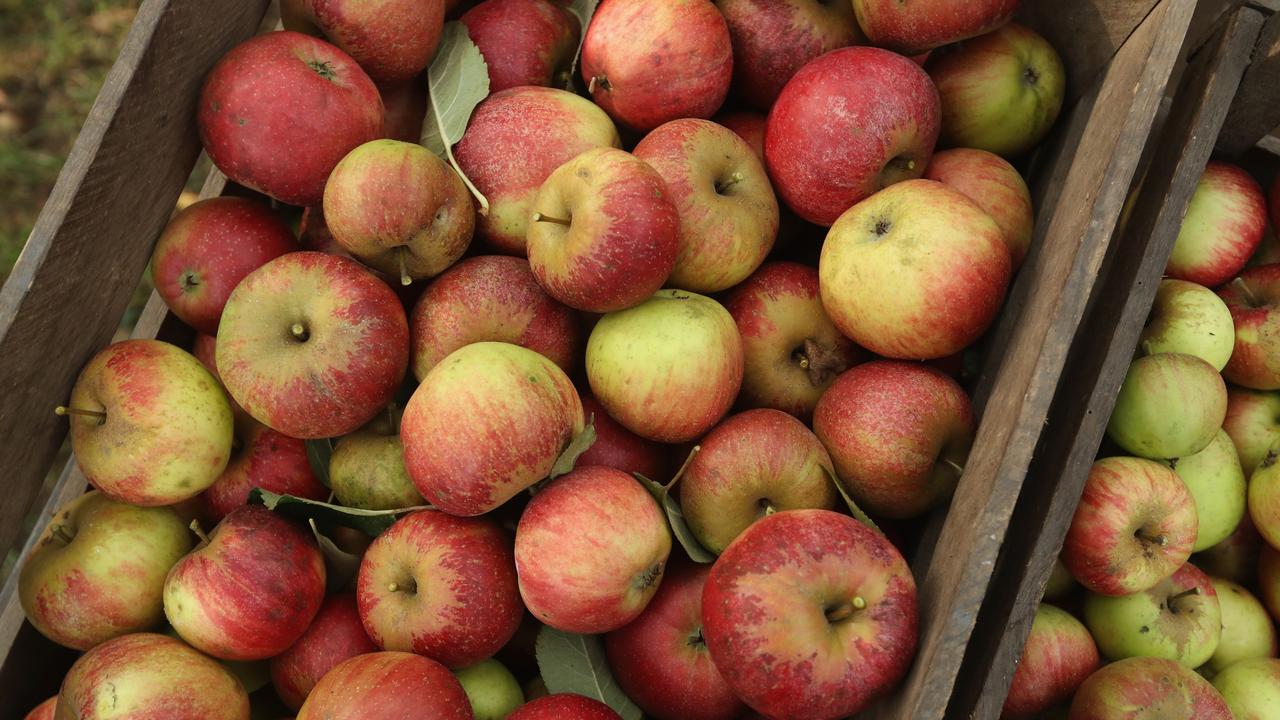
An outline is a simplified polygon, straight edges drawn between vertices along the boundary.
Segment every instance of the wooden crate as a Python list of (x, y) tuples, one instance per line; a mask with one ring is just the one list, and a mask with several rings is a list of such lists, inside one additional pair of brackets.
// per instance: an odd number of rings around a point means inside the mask
[[(975, 400), (981, 419), (975, 444), (953, 504), (933, 519), (912, 565), (920, 584), (922, 642), (915, 664), (899, 691), (866, 714), (871, 717), (941, 719), (956, 683), (1018, 497), (1046, 424), (1089, 298), (1094, 295), (1125, 200), (1196, 7), (1196, 0), (1023, 0), (1022, 20), (1050, 38), (1070, 68), (1069, 104), (1054, 136), (1039, 153), (1030, 176), (1038, 211), (1035, 243), (994, 332)], [(0, 436), (8, 438), (6, 502), (0, 506), (0, 549), (21, 543), (21, 521), (32, 508), (41, 508), (36, 534), (58, 505), (84, 491), (85, 481), (71, 462), (50, 489), (41, 489), (68, 426), (50, 410), (64, 401), (82, 364), (108, 341), (199, 151), (192, 118), (200, 81), (221, 53), (257, 29), (268, 0), (146, 0), (123, 50), (0, 301)], [(22, 619), (13, 572), (0, 591), (0, 720), (14, 718), (53, 692), (74, 654), (51, 646)], [(134, 335), (182, 341), (185, 331), (153, 296)], [(215, 173), (206, 187), (206, 196), (223, 192), (225, 182)]]

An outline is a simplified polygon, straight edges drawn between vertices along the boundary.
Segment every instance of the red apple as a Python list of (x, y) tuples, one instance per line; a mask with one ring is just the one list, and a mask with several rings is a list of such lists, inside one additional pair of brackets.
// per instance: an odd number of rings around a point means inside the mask
[(202, 333), (214, 334), (228, 296), (243, 277), (272, 259), (299, 249), (291, 229), (267, 206), (247, 199), (234, 197), (217, 197), (197, 202), (176, 214), (159, 238), (152, 256), (151, 274), (156, 290), (178, 317)]
[(405, 652), (377, 652), (352, 657), (333, 668), (318, 682), (297, 715), (297, 720), (473, 720), (470, 703), (461, 685), (449, 670), (434, 660)]
[(1156, 658), (1135, 657), (1106, 665), (1089, 677), (1079, 688), (1071, 704), (1068, 720), (1120, 720), (1126, 718), (1217, 720), (1232, 720), (1233, 716), (1225, 701), (1209, 682), (1195, 672), (1171, 660)]
[(562, 5), (546, 0), (485, 0), (463, 14), (460, 19), (488, 65), (491, 93), (519, 86), (563, 86), (568, 79), (571, 65), (578, 46), (580, 31), (578, 19)]
[(619, 123), (639, 131), (646, 131), (678, 118), (709, 118), (719, 109), (728, 92), (733, 72), (733, 50), (725, 18), (709, 0), (608, 0), (599, 6), (587, 28), (581, 54), (582, 75), (594, 100)]
[(375, 85), (350, 56), (322, 40), (290, 31), (279, 31), (253, 37), (232, 49), (213, 67), (202, 88), (197, 117), (201, 141), (216, 166), (232, 180), (289, 204), (319, 205), (329, 173), (350, 150), (382, 135), (384, 109)]
[(560, 693), (537, 698), (523, 705), (507, 716), (506, 720), (621, 720), (621, 716), (607, 705), (597, 700), (570, 693)]
[(1194, 564), (1210, 575), (1240, 583), (1252, 582), (1257, 574), (1258, 556), (1264, 543), (1247, 511), (1233, 532), (1223, 541), (1193, 556)]
[(926, 169), (924, 178), (941, 182), (964, 195), (995, 220), (1010, 251), (1012, 265), (1015, 270), (1022, 264), (1031, 243), (1034, 229), (1034, 215), (1029, 188), (1017, 169), (1000, 156), (982, 150), (966, 149), (952, 149), (935, 154)]
[(1200, 179), (1190, 202), (1165, 271), (1167, 277), (1191, 281), (1209, 287), (1216, 287), (1229, 281), (1241, 272), (1261, 243), (1267, 223), (1267, 203), (1261, 186), (1242, 168), (1226, 163), (1214, 161), (1209, 163)]
[(916, 649), (918, 616), (915, 582), (904, 559), (886, 538), (853, 518), (825, 510), (796, 510), (774, 514), (750, 526), (725, 552), (713, 566), (702, 596), (704, 635), (715, 664), (736, 694), (755, 710), (770, 717), (836, 718), (855, 714), (889, 691), (906, 673)]
[(1280, 390), (1280, 263), (1246, 269), (1232, 282), (1219, 289), (1219, 295), (1230, 309), (1236, 328), (1235, 346), (1230, 360), (1222, 372), (1223, 376), (1232, 383), (1257, 390)]
[(229, 393), (254, 419), (288, 436), (304, 439), (335, 437), (354, 431), (381, 411), (399, 388), (409, 361), (409, 328), (400, 301), (388, 287), (353, 260), (315, 252), (299, 252), (279, 257), (250, 274), (230, 296), (219, 328), (216, 362)]
[(612, 467), (628, 473), (637, 473), (654, 480), (665, 481), (666, 465), (665, 447), (659, 443), (644, 439), (628, 430), (610, 417), (602, 405), (590, 394), (581, 394), (585, 418), (594, 423), (597, 439), (586, 452), (578, 457), (577, 466), (596, 465)]
[(913, 55), (990, 32), (1009, 21), (1019, 4), (1019, 0), (968, 0), (958, 3), (947, 0), (926, 0), (908, 3), (900, 0), (853, 0), (853, 5), (859, 25), (872, 44), (888, 48), (907, 55)]
[(221, 383), (221, 379), (216, 367), (216, 336), (201, 333), (197, 333), (193, 341), (192, 352), (193, 356)]
[(258, 505), (235, 509), (210, 533), (207, 541), (172, 567), (164, 586), (164, 609), (171, 625), (183, 640), (205, 653), (224, 660), (260, 660), (280, 654), (300, 638), (311, 623), (325, 596), (325, 562), (310, 532)]
[(339, 47), (346, 51), (377, 83), (407, 82), (423, 71), (434, 56), (441, 34), (444, 17), (444, 0), (304, 0), (304, 5), (312, 22)]
[(532, 614), (543, 623), (571, 633), (601, 633), (617, 629), (636, 618), (650, 602), (661, 581), (672, 542), (665, 516), (652, 496), (640, 483), (619, 469), (597, 466), (582, 466), (558, 478), (534, 495), (518, 522), (515, 543), (515, 557), (521, 595)]
[(1001, 715), (1002, 720), (1019, 720), (1039, 717), (1053, 706), (1070, 698), (1084, 681), (1100, 667), (1100, 658), (1096, 644), (1083, 624), (1067, 612), (1047, 604), (1041, 604), (1038, 608)]
[(426, 82), (412, 80), (407, 82), (378, 86), (385, 110), (383, 137), (388, 139), (415, 143), (420, 140), (429, 97)]
[(714, 117), (713, 121), (733, 131), (747, 143), (758, 158), (764, 163), (764, 141), (767, 118), (759, 113), (748, 111), (736, 111), (719, 114)]
[(278, 696), (292, 711), (299, 709), (319, 680), (336, 665), (349, 658), (378, 651), (378, 647), (368, 636), (362, 625), (354, 594), (342, 593), (327, 598), (307, 630), (293, 645), (270, 661), (271, 680)]
[(55, 710), (58, 697), (56, 695), (41, 703), (30, 711), (22, 720), (55, 720)]
[(323, 501), (329, 497), (329, 490), (317, 480), (311, 468), (304, 442), (272, 430), (242, 413), (236, 413), (236, 439), (228, 466), (209, 489), (201, 495), (206, 512), (216, 523), (236, 508), (246, 504), (251, 490), (256, 487), (272, 492)]
[(1251, 475), (1270, 449), (1280, 447), (1280, 393), (1228, 386), (1226, 417), (1222, 428), (1230, 437), (1238, 453), (1242, 468), (1247, 478)]
[(769, 115), (765, 139), (765, 158), (774, 186), (783, 200), (805, 220), (829, 227), (845, 210), (890, 184), (921, 176), (929, 163), (939, 132), (940, 107), (938, 95), (931, 80), (919, 66), (893, 52), (865, 47), (839, 49), (815, 59), (799, 70), (783, 89)]

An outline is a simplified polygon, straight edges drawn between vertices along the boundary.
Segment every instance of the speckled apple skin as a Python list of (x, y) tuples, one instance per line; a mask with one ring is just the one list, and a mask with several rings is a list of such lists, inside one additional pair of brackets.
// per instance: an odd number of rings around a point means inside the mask
[(1228, 283), (1241, 272), (1261, 243), (1267, 226), (1267, 203), (1261, 186), (1249, 173), (1237, 166), (1222, 162), (1214, 161), (1209, 163), (1199, 181), (1191, 200), (1165, 271), (1167, 277), (1186, 280), (1212, 288)]
[(409, 82), (425, 69), (437, 50), (444, 20), (445, 0), (303, 0), (303, 5), (311, 21), (362, 67), (372, 80), (381, 83)]
[(1041, 604), (1038, 608), (1002, 711), (1001, 720), (1031, 720), (1058, 703), (1068, 700), (1080, 685), (1100, 667), (1101, 660), (1094, 640), (1082, 623), (1070, 614), (1054, 606)]
[(597, 700), (570, 693), (559, 693), (532, 700), (516, 709), (506, 720), (621, 720), (621, 716), (607, 705)]
[(342, 593), (328, 597), (303, 635), (289, 648), (269, 661), (271, 680), (277, 694), (287, 707), (295, 711), (301, 707), (310, 692), (324, 675), (336, 665), (352, 657), (378, 651), (378, 647), (368, 636), (361, 622), (354, 594)]
[(958, 148), (935, 153), (927, 167), (924, 178), (941, 182), (964, 195), (995, 220), (1001, 231), (1010, 252), (1013, 270), (1020, 267), (1028, 252), (1032, 239), (1035, 221), (1030, 190), (1019, 172), (1007, 160), (987, 151), (963, 148)]
[(548, 0), (486, 0), (464, 13), (459, 20), (467, 27), (469, 36), (479, 49), (488, 66), (491, 93), (519, 86), (559, 86), (568, 77), (569, 67), (577, 50), (580, 33), (578, 19), (564, 7)]
[(297, 715), (298, 720), (473, 720), (471, 705), (461, 685), (449, 670), (434, 660), (409, 653), (388, 651), (356, 656), (336, 666), (320, 680)]
[[(1238, 277), (1239, 281), (1226, 284), (1217, 292), (1230, 309), (1236, 328), (1236, 341), (1232, 355), (1222, 373), (1227, 380), (1241, 386), (1258, 390), (1280, 390), (1280, 263), (1245, 269)], [(1248, 288), (1248, 292), (1262, 305), (1255, 307), (1240, 284)]]
[(307, 456), (304, 442), (268, 428), (242, 413), (236, 413), (236, 434), (240, 441), (240, 447), (234, 450), (226, 469), (201, 496), (205, 510), (213, 521), (219, 521), (234, 509), (246, 504), (251, 490), (256, 487), (272, 492), (323, 501), (329, 497), (329, 491), (315, 476)]
[(1192, 670), (1183, 667), (1174, 661), (1155, 658), (1129, 658), (1103, 667), (1092, 675), (1080, 686), (1071, 705), (1067, 720), (1163, 720), (1167, 718), (1193, 718), (1197, 720), (1232, 720), (1233, 715), (1225, 701), (1209, 682)]
[(968, 0), (959, 3), (946, 0), (916, 0), (910, 3), (899, 0), (852, 0), (859, 25), (873, 45), (889, 48), (907, 55), (915, 55), (941, 46), (987, 33), (1009, 21), (1019, 4), (1019, 0)]
[(578, 457), (577, 466), (600, 465), (616, 468), (628, 473), (638, 473), (648, 478), (665, 482), (667, 469), (667, 448), (661, 444), (642, 438), (628, 430), (610, 417), (602, 405), (591, 395), (582, 393), (581, 398), (586, 419), (593, 424), (597, 438), (588, 450)]
[(1273, 658), (1255, 658), (1241, 661), (1217, 674), (1213, 679), (1213, 685), (1221, 694), (1233, 713), (1235, 720), (1268, 720), (1280, 714), (1280, 660)]

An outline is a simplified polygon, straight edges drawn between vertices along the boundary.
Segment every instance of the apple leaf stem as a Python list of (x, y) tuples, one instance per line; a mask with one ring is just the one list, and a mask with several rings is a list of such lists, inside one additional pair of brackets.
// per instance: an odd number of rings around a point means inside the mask
[(96, 418), (100, 420), (106, 420), (107, 414), (102, 411), (91, 410), (61, 406), (55, 407), (55, 414), (62, 416), (73, 415)]
[(534, 212), (531, 219), (535, 222), (548, 222), (566, 226), (571, 226), (571, 220), (552, 216), (545, 215), (539, 212)]
[(1232, 285), (1236, 287), (1244, 297), (1246, 301), (1251, 307), (1256, 308), (1261, 307), (1263, 304), (1242, 277), (1237, 277), (1232, 281)]
[(490, 206), (488, 201), (462, 169), (452, 151), (452, 146), (462, 138), (476, 105), (489, 95), (490, 83), (488, 67), (479, 49), (469, 36), (466, 26), (459, 21), (450, 21), (443, 26), (440, 42), (434, 59), (428, 68), (428, 106), (420, 143), (450, 164), (478, 203), (480, 216), (488, 216)]
[(74, 540), (74, 535), (68, 532), (64, 524), (59, 523), (51, 526), (50, 531), (52, 536), (64, 544), (69, 544)]
[(948, 467), (955, 471), (957, 475), (963, 475), (964, 470), (963, 466), (949, 459), (943, 458), (942, 457), (941, 462)]
[(199, 538), (202, 544), (207, 544), (209, 541), (209, 537), (202, 528), (198, 519), (193, 519), (189, 526), (190, 530)]
[(405, 257), (408, 251), (407, 246), (400, 246), (397, 253), (399, 266), (400, 281), (403, 286), (409, 286), (412, 282), (412, 278), (407, 271)]

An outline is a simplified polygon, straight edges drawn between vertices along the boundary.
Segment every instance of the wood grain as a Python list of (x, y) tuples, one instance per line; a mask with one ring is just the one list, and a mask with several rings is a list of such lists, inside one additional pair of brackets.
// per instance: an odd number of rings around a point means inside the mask
[(1228, 157), (1237, 157), (1251, 149), (1266, 136), (1280, 128), (1280, 14), (1273, 14), (1267, 21), (1254, 50), (1251, 63), (1244, 75), (1217, 142), (1217, 150)]
[(1097, 78), (1108, 66), (1117, 51), (1157, 5), (1157, 0), (1103, 0), (1092, 2), (1074, 0), (1065, 2), (1023, 2), (1018, 10), (1017, 21), (1030, 26), (1046, 38), (1061, 55), (1067, 75), (1067, 90), (1069, 102), (1081, 97), (1093, 87)]

